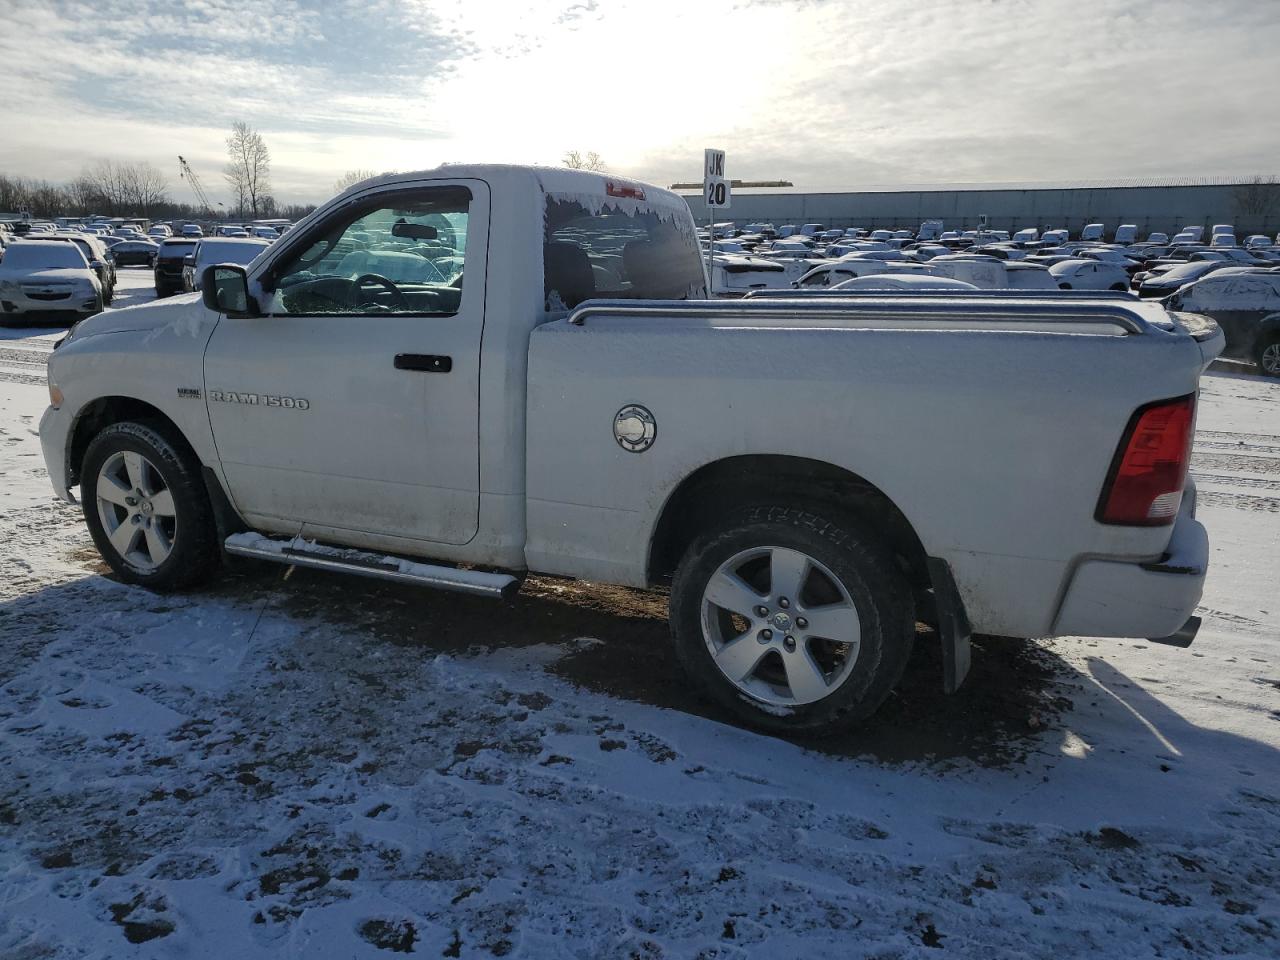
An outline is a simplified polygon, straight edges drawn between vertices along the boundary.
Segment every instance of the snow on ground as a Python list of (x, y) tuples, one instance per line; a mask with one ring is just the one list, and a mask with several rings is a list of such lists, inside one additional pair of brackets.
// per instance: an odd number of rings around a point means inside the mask
[(981, 641), (970, 686), (951, 699), (936, 693), (938, 657), (924, 634), (910, 680), (869, 730), (838, 743), (804, 746), (736, 729), (684, 694), (665, 649), (661, 597), (536, 579), (512, 605), (274, 567), (239, 565), (207, 590), (160, 596), (104, 578), (76, 508), (52, 501), (34, 430), (46, 401), (37, 358), (58, 331), (9, 331), (0, 351), (0, 957), (385, 957), (390, 950), (445, 957), (934, 957), (1199, 957), (1280, 955), (1280, 665), (1280, 385), (1230, 371), (1205, 378), (1195, 467), (1214, 550), (1199, 639), (1185, 651), (1130, 640)]

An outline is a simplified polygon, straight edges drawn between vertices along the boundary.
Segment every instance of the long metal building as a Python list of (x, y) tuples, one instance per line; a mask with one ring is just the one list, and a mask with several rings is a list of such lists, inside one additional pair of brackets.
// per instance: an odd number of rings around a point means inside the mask
[[(829, 227), (904, 228), (915, 230), (924, 219), (942, 219), (947, 229), (975, 229), (984, 215), (992, 229), (1068, 228), (1074, 237), (1085, 223), (1104, 223), (1109, 234), (1120, 224), (1137, 224), (1140, 238), (1152, 231), (1175, 232), (1179, 227), (1201, 225), (1208, 229), (1215, 223), (1233, 223), (1239, 238), (1254, 233), (1276, 234), (1280, 229), (1280, 183), (1275, 176), (1244, 180), (1240, 179), (1165, 181), (971, 184), (878, 186), (846, 191), (811, 192), (795, 189), (735, 189), (730, 210), (716, 210), (714, 220), (744, 223), (759, 221), (783, 224), (821, 223)], [(701, 194), (683, 191), (699, 224), (707, 222), (709, 213)]]

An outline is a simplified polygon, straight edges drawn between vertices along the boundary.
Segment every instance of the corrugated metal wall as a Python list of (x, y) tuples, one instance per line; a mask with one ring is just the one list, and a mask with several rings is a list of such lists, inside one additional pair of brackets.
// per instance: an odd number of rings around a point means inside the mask
[[(1123, 222), (1137, 224), (1141, 238), (1151, 231), (1173, 232), (1181, 226), (1200, 225), (1208, 229), (1215, 223), (1233, 223), (1239, 238), (1254, 232), (1274, 235), (1280, 228), (1280, 202), (1268, 214), (1248, 213), (1241, 210), (1240, 188), (1232, 185), (1188, 185), (1026, 189), (964, 189), (812, 193), (736, 191), (729, 211), (716, 211), (716, 221), (768, 221), (776, 225), (818, 222), (830, 227), (873, 227), (917, 229), (923, 219), (941, 218), (949, 229), (976, 228), (980, 215), (987, 214), (991, 228), (1014, 230), (1027, 227), (1042, 229), (1066, 227), (1074, 235), (1087, 223), (1102, 222), (1110, 231)], [(707, 222), (707, 210), (700, 194), (685, 195), (699, 224)]]

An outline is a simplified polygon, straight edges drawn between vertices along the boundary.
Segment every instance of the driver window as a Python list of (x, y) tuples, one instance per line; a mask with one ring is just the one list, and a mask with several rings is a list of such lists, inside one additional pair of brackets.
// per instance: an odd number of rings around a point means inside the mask
[(299, 252), (285, 260), (274, 272), (274, 291), (269, 312), (274, 315), (409, 315), (452, 316), (459, 311), (463, 284), (470, 191), (462, 186), (441, 186), (379, 195), (344, 210), (312, 231)]

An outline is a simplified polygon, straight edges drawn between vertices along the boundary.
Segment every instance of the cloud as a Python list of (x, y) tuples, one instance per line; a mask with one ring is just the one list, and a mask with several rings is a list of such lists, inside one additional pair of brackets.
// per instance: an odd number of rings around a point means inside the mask
[(93, 156), (150, 159), (164, 167), (179, 152), (196, 164), (211, 192), (220, 193), (225, 131), (233, 119), (245, 119), (263, 132), (272, 150), (276, 196), (283, 200), (320, 200), (348, 168), (415, 169), (452, 159), (554, 163), (567, 148), (598, 150), (618, 173), (664, 183), (697, 178), (703, 146), (724, 147), (733, 177), (788, 178), (805, 188), (849, 188), (868, 183), (1090, 179), (1272, 172), (1280, 108), (1266, 90), (1280, 31), (1280, 5), (1051, 0), (951, 3), (725, 0), (710, 5), (678, 0), (560, 0), (459, 4), (454, 0), (187, 0), (182, 5), (139, 0), (49, 0), (0, 10), (0, 59), (9, 69), (0, 106), (0, 170), (66, 180)]

